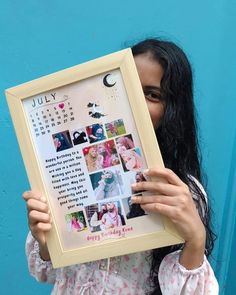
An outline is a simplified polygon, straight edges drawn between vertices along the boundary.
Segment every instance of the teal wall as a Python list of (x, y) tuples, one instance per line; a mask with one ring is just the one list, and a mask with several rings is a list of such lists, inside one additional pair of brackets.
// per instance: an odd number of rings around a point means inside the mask
[(198, 109), (204, 168), (208, 178), (208, 188), (214, 213), (215, 228), (219, 237), (216, 246), (212, 262), (219, 280), (222, 294), (235, 294), (234, 271), (236, 260), (234, 253), (236, 242), (235, 214), (236, 210), (236, 174), (234, 166), (236, 159), (235, 126), (236, 94), (236, 32), (236, 2), (232, 0), (167, 1), (153, 0), (110, 1), (72, 0), (67, 1), (55, 0), (48, 1), (24, 0), (0, 0), (0, 155), (0, 287), (4, 294), (49, 294), (50, 287), (36, 282), (28, 273), (24, 251), (24, 243), (27, 232), (26, 208), (20, 196), (29, 186), (11, 121), (4, 94), (4, 89), (117, 50), (145, 37), (156, 35), (171, 38), (185, 49), (194, 67), (196, 104)]

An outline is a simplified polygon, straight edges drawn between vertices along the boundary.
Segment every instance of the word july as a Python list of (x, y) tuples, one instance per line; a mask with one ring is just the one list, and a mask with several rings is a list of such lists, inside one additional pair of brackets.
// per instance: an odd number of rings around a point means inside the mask
[(47, 95), (37, 98), (38, 99), (33, 98), (32, 107), (34, 108), (38, 106), (40, 106), (44, 104), (55, 102), (56, 98), (56, 93), (51, 93), (51, 95), (49, 96), (45, 96)]

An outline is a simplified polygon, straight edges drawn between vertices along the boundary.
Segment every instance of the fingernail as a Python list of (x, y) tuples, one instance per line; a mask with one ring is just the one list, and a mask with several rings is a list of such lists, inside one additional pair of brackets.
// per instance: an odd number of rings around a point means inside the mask
[(29, 195), (29, 192), (27, 191), (23, 193), (22, 197), (25, 198)]
[(46, 198), (45, 197), (41, 197), (40, 199), (41, 201), (46, 203)]
[(132, 196), (131, 199), (132, 203), (134, 203), (138, 201), (138, 197), (134, 196)]
[(137, 183), (134, 183), (130, 185), (132, 186), (130, 187), (135, 188), (137, 185)]
[(143, 174), (146, 175), (148, 175), (149, 171), (149, 169), (145, 169), (144, 171), (143, 169)]

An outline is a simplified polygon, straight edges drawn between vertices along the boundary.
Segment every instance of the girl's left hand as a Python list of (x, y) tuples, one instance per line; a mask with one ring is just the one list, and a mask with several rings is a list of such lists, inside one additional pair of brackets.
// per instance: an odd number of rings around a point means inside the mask
[(159, 213), (168, 217), (175, 224), (178, 231), (181, 236), (185, 241), (185, 247), (191, 248), (191, 250), (199, 250), (204, 256), (206, 234), (204, 225), (201, 220), (196, 207), (190, 191), (188, 187), (172, 170), (165, 168), (152, 168), (144, 171), (144, 175), (153, 178), (157, 178), (159, 181), (151, 181), (139, 182), (132, 185), (132, 189), (137, 192), (140, 191), (147, 191), (151, 193), (151, 195), (141, 196), (132, 196), (132, 203), (140, 204), (143, 210), (147, 212)]

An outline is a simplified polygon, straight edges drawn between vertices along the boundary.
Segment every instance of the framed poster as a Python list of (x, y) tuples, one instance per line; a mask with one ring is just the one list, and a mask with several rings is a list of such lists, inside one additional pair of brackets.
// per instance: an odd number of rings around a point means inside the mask
[(183, 242), (170, 221), (156, 214), (147, 214), (143, 211), (134, 212), (130, 199), (132, 194), (131, 184), (143, 178), (142, 170), (150, 166), (163, 166), (162, 160), (132, 54), (130, 48), (38, 79), (6, 90), (6, 95), (23, 158), (32, 189), (43, 192), (47, 199), (53, 220), (53, 227), (47, 237), (47, 242), (53, 266), (58, 267), (146, 250)]

